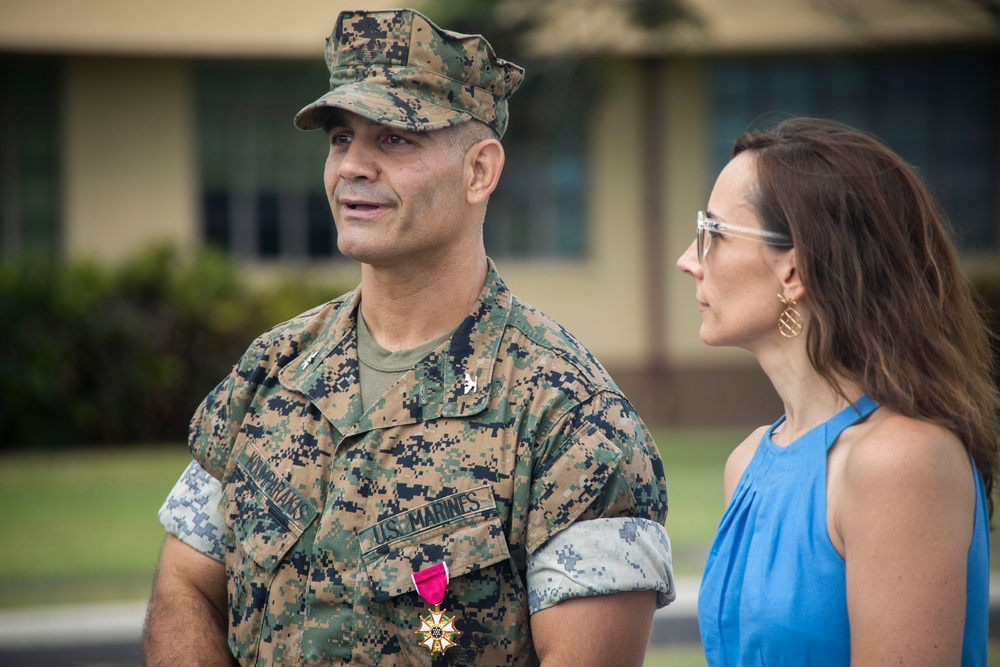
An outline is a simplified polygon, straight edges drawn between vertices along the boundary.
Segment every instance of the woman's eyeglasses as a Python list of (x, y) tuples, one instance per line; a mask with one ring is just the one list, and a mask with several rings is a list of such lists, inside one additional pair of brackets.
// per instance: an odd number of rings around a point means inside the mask
[(708, 252), (714, 234), (722, 234), (762, 242), (781, 247), (792, 247), (792, 239), (788, 236), (781, 233), (759, 229), (742, 227), (723, 222), (709, 217), (702, 211), (697, 212), (697, 231), (696, 236), (697, 258), (700, 263)]

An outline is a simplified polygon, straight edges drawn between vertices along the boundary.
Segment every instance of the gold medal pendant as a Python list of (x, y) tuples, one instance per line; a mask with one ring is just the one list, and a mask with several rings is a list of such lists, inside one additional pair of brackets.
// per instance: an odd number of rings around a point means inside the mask
[(455, 645), (454, 636), (461, 634), (455, 627), (455, 617), (447, 617), (441, 606), (450, 579), (446, 562), (441, 562), (413, 573), (412, 577), (416, 593), (430, 605), (428, 617), (420, 617), (420, 628), (415, 632), (423, 637), (419, 643), (427, 648), (432, 655), (445, 653), (448, 649)]
[(447, 617), (438, 603), (429, 608), (429, 616), (420, 618), (421, 624), (417, 633), (422, 635), (421, 645), (425, 646), (432, 654), (442, 654), (457, 643), (452, 639), (460, 633), (454, 626), (454, 617)]

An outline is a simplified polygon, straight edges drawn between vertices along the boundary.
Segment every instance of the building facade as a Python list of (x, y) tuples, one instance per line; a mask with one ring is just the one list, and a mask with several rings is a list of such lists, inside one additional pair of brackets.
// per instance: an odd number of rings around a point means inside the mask
[[(1000, 261), (1000, 21), (987, 0), (869, 1), (746, 0), (636, 1), (551, 0), (545, 3), (506, 2), (496, 12), (500, 23), (530, 16), (534, 27), (523, 44), (529, 77), (512, 102), (507, 167), (487, 218), (487, 249), (513, 290), (572, 330), (606, 364), (647, 422), (677, 425), (743, 425), (769, 422), (781, 407), (750, 355), (738, 351), (705, 348), (697, 337), (699, 317), (690, 280), (675, 271), (674, 262), (693, 239), (695, 220), (735, 137), (744, 129), (792, 115), (828, 116), (875, 132), (920, 169), (954, 221), (970, 271), (993, 271)], [(0, 252), (3, 259), (84, 258), (113, 264), (154, 242), (167, 242), (191, 252), (207, 245), (219, 246), (255, 275), (299, 270), (308, 280), (354, 280), (358, 268), (337, 255), (335, 234), (321, 183), (326, 141), (292, 127), (293, 113), (324, 91), (323, 43), (344, 0), (165, 2), (8, 0), (0, 8)], [(364, 2), (367, 8), (397, 6), (393, 3)], [(415, 3), (435, 20), (434, 6)]]

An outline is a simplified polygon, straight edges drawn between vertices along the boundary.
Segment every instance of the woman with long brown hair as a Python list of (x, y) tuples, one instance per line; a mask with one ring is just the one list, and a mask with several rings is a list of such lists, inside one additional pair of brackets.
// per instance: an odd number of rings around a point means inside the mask
[(705, 344), (743, 347), (755, 355), (783, 402), (786, 413), (771, 426), (758, 429), (732, 452), (723, 475), (727, 507), (707, 561), (699, 599), (699, 620), (709, 665), (985, 665), (987, 640), (991, 495), (998, 467), (1000, 397), (993, 382), (989, 334), (962, 269), (945, 220), (914, 170), (875, 137), (833, 122), (793, 118), (771, 130), (744, 133), (736, 142), (732, 159), (719, 176), (705, 212), (698, 215), (697, 239), (678, 261), (678, 268), (694, 278), (702, 321), (700, 335)]

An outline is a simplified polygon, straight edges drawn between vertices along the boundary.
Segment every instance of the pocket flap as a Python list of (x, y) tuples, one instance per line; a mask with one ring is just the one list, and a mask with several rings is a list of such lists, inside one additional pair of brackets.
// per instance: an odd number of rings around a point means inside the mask
[(371, 582), (375, 601), (381, 603), (395, 596), (415, 590), (412, 578), (414, 572), (442, 561), (447, 563), (450, 576), (454, 578), (487, 567), (510, 557), (491, 487), (485, 486), (457, 493), (394, 516), (365, 528), (359, 534), (363, 560)]
[(240, 454), (226, 489), (226, 495), (230, 498), (228, 522), (233, 526), (234, 534), (246, 553), (259, 565), (267, 571), (272, 571), (299, 538), (318, 513), (315, 507), (290, 484), (276, 472), (258, 452), (249, 447)]

